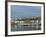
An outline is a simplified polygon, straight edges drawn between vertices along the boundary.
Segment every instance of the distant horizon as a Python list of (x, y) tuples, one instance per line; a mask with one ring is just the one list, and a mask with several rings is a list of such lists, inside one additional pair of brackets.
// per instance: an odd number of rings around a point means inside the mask
[(41, 16), (41, 6), (21, 6), (17, 5), (19, 6), (15, 5), (11, 5), (11, 18), (15, 18), (16, 17), (20, 18), (25, 17), (36, 16)]
[(41, 16), (31, 16), (27, 17), (21, 17), (17, 18), (19, 17), (10, 18), (15, 20), (18, 19), (29, 18), (36, 17), (40, 17), (41, 19)]

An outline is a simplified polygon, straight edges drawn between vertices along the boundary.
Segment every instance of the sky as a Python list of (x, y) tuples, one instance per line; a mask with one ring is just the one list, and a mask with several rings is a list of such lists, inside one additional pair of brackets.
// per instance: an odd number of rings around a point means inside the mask
[(39, 6), (23, 6), (15, 5), (11, 5), (11, 17), (14, 17), (12, 18), (17, 17), (24, 17), (35, 16), (40, 16), (41, 14), (41, 7)]

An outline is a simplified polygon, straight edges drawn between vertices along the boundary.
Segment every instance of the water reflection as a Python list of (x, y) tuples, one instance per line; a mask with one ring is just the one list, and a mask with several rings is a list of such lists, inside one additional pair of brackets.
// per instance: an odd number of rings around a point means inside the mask
[(33, 25), (16, 25), (13, 27), (11, 27), (11, 31), (23, 31), (34, 30), (41, 30), (41, 26), (39, 24), (38, 29), (37, 29), (36, 25), (32, 26)]

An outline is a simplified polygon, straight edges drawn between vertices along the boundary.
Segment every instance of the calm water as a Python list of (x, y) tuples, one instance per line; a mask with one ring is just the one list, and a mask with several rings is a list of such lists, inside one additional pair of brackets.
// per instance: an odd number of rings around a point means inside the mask
[(35, 26), (28, 25), (30, 26), (26, 25), (27, 26), (23, 25), (14, 25), (16, 26), (12, 28), (11, 26), (11, 31), (24, 31), (33, 30), (41, 30), (41, 26), (38, 26), (38, 29), (37, 29), (35, 24)]

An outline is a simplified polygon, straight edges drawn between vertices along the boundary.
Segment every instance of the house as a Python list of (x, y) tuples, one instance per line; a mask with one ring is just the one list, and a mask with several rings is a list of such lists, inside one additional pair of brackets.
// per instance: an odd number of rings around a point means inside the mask
[(14, 20), (14, 22), (12, 21), (13, 22), (12, 26), (15, 25), (13, 26), (18, 25), (26, 25), (24, 26), (28, 25), (33, 26), (35, 25), (38, 30), (39, 23), (41, 26), (41, 17), (34, 17), (26, 18), (25, 16), (25, 18)]

